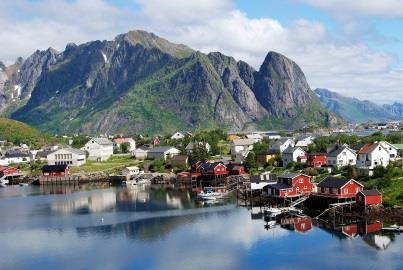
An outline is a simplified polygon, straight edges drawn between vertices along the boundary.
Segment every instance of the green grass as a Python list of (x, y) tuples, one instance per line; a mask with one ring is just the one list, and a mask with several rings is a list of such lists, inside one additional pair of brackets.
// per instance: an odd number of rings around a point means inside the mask
[(130, 156), (112, 156), (108, 161), (99, 162), (88, 160), (85, 165), (78, 167), (71, 167), (71, 173), (93, 173), (97, 172), (114, 173), (120, 174), (122, 169), (127, 166), (139, 165), (140, 161), (136, 160)]
[(49, 136), (30, 126), (21, 122), (5, 118), (0, 118), (0, 139), (5, 140), (14, 144), (17, 145), (21, 143), (24, 143), (34, 148), (42, 146), (50, 143), (54, 143), (58, 141), (56, 138)]

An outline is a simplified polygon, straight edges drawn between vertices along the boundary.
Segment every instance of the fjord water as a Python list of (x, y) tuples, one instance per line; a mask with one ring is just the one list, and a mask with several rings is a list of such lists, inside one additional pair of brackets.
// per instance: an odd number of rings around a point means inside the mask
[(179, 191), (117, 188), (89, 189), (85, 190), (70, 187), (44, 188), (30, 186), (0, 188), (0, 269), (7, 269), (403, 269), (403, 236), (396, 234), (383, 234), (379, 232), (368, 234), (355, 232), (356, 224), (346, 225), (342, 231), (333, 231), (330, 226), (311, 226), (311, 219), (298, 225), (299, 219), (282, 219), (284, 225), (265, 230), (265, 221), (244, 208), (240, 208), (232, 201), (216, 205), (198, 205), (189, 192)]

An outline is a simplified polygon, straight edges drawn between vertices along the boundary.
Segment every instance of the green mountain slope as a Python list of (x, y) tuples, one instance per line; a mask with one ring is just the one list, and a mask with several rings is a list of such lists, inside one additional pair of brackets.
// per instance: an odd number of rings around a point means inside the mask
[(8, 142), (12, 142), (13, 144), (18, 145), (24, 143), (30, 146), (36, 147), (57, 141), (55, 140), (56, 139), (44, 134), (36, 129), (26, 124), (13, 120), (5, 118), (0, 118), (0, 139)]
[(211, 128), (219, 126), (234, 130), (271, 126), (292, 128), (310, 125), (325, 126), (339, 122), (339, 119), (320, 106), (317, 98), (309, 87), (302, 71), (294, 62), (282, 55), (273, 52), (269, 52), (258, 72), (243, 62), (217, 52), (208, 54), (197, 52), (184, 45), (174, 44), (153, 34), (142, 31), (134, 31), (118, 36), (113, 41), (95, 41), (79, 45), (69, 44), (62, 53), (52, 52), (52, 62), (46, 62), (32, 89), (29, 100), (12, 114), (12, 118), (28, 123), (45, 131), (60, 133), (120, 133), (160, 133), (171, 132), (178, 129)]

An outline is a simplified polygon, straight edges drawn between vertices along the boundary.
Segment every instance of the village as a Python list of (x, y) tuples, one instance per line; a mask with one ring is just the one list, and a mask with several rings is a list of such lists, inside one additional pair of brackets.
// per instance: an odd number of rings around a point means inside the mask
[(287, 211), (300, 211), (297, 206), (326, 210), (353, 206), (362, 209), (369, 209), (382, 205), (399, 207), (403, 204), (402, 185), (402, 155), (403, 147), (401, 135), (393, 125), (387, 134), (382, 126), (371, 130), (370, 135), (359, 135), (338, 130), (331, 133), (302, 131), (282, 132), (273, 131), (261, 132), (239, 132), (227, 133), (222, 130), (202, 131), (192, 133), (178, 131), (168, 136), (134, 137), (114, 136), (82, 137), (62, 137), (64, 142), (45, 146), (39, 149), (32, 149), (22, 142), (19, 146), (11, 145), (1, 141), (0, 174), (1, 186), (37, 184), (42, 185), (79, 185), (80, 183), (103, 182), (120, 185), (134, 186), (145, 184), (164, 184), (176, 188), (193, 190), (197, 199), (213, 202), (233, 193), (246, 206), (264, 206), (266, 212)]

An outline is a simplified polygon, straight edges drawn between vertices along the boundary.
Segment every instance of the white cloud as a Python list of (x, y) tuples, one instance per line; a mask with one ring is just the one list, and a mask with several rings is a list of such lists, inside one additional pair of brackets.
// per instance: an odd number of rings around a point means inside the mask
[[(50, 46), (62, 50), (67, 42), (79, 43), (97, 39), (112, 39), (115, 35), (135, 29), (142, 29), (153, 32), (174, 42), (186, 44), (203, 52), (220, 51), (239, 60), (243, 60), (258, 68), (268, 51), (273, 50), (284, 54), (297, 62), (303, 68), (311, 87), (324, 87), (356, 97), (370, 99), (378, 103), (395, 101), (403, 101), (403, 92), (401, 88), (403, 84), (402, 72), (395, 69), (399, 62), (393, 55), (371, 49), (361, 41), (347, 39), (339, 39), (331, 35), (322, 23), (298, 18), (287, 27), (277, 20), (269, 18), (251, 18), (237, 8), (232, 0), (221, 0), (192, 1), (178, 0), (167, 1), (157, 0), (135, 0), (140, 10), (131, 10), (115, 7), (101, 0), (77, 0), (73, 2), (67, 2), (63, 0), (45, 0), (38, 2), (19, 0), (5, 0), (0, 3), (0, 40), (0, 59), (10, 62), (20, 55), (26, 57), (37, 48), (44, 49)], [(361, 8), (363, 2), (369, 4), (359, 13), (373, 15), (372, 10), (378, 10), (378, 15), (386, 12), (384, 7), (375, 8), (378, 4), (360, 1), (349, 1), (350, 5), (343, 5), (346, 13)], [(337, 6), (334, 1), (301, 0), (324, 9), (330, 9)], [(22, 19), (12, 12), (3, 12), (16, 9), (16, 7), (31, 15)], [(393, 16), (401, 11), (398, 1), (389, 0), (389, 7), (395, 5)], [(349, 32), (355, 32), (356, 25), (351, 24)], [(380, 91), (388, 91), (387, 95)]]
[(297, 0), (295, 1), (306, 3), (313, 6), (326, 10), (336, 15), (341, 17), (360, 16), (378, 16), (390, 18), (395, 17), (403, 17), (403, 1), (399, 0), (385, 0), (379, 1), (357, 0)]

